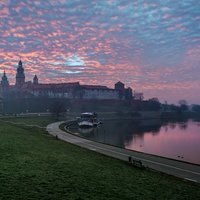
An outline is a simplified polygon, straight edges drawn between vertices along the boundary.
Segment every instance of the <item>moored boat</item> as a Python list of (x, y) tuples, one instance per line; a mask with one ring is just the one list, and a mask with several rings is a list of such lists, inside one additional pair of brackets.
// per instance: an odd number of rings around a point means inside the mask
[(100, 122), (97, 118), (97, 114), (96, 113), (86, 112), (84, 113), (82, 113), (80, 119), (78, 123), (78, 126), (82, 128), (88, 128), (97, 126), (101, 123)]

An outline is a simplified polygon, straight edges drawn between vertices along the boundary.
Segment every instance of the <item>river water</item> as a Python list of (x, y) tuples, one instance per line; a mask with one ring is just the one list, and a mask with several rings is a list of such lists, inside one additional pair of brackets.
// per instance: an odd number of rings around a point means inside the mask
[(79, 129), (76, 127), (72, 127), (71, 130), (88, 139), (112, 145), (127, 149), (138, 151), (161, 156), (175, 159), (189, 162), (193, 163), (200, 164), (200, 122), (190, 120), (185, 122), (163, 122), (160, 120), (145, 120), (141, 121), (125, 120), (112, 120), (108, 121), (104, 121), (103, 124), (96, 128), (88, 129)]

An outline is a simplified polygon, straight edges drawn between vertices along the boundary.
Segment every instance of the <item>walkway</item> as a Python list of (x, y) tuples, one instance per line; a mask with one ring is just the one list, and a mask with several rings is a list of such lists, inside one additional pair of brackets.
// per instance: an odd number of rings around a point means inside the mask
[(191, 181), (200, 183), (200, 166), (188, 163), (175, 160), (147, 154), (133, 151), (112, 146), (92, 141), (67, 133), (66, 132), (59, 129), (59, 125), (65, 122), (63, 120), (62, 122), (58, 122), (50, 124), (47, 127), (47, 131), (52, 135), (64, 141), (77, 145), (96, 152), (122, 160), (126, 161), (131, 162), (137, 165), (141, 165), (141, 164), (146, 167), (178, 177)]

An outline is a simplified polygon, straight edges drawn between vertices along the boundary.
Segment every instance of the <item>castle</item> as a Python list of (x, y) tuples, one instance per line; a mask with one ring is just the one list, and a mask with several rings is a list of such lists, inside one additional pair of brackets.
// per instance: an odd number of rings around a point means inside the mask
[(1, 95), (3, 99), (15, 97), (22, 98), (38, 98), (42, 97), (51, 98), (77, 99), (82, 100), (95, 100), (93, 99), (100, 100), (133, 100), (132, 88), (125, 88), (124, 84), (120, 81), (115, 84), (114, 88), (108, 88), (107, 86), (95, 85), (82, 85), (78, 82), (66, 83), (51, 83), (47, 84), (39, 82), (37, 75), (34, 74), (33, 81), (25, 81), (25, 73), (21, 59), (18, 64), (16, 75), (16, 80), (15, 85), (10, 85), (6, 74), (5, 69), (3, 74), (0, 86), (1, 86)]

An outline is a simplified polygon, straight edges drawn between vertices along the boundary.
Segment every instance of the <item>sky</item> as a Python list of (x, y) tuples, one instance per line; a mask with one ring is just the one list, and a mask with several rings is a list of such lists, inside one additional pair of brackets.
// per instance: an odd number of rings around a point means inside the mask
[(16, 67), (20, 58), (25, 69), (26, 81), (32, 80), (36, 73), (41, 83), (79, 82), (85, 84), (105, 85), (113, 89), (115, 82), (122, 81), (126, 87), (130, 87), (136, 92), (143, 92), (145, 99), (156, 97), (162, 102), (175, 103), (184, 98), (188, 103), (200, 103), (200, 0), (33, 0), (0, 0), (0, 72), (2, 75), (5, 68), (10, 84), (15, 84)]

